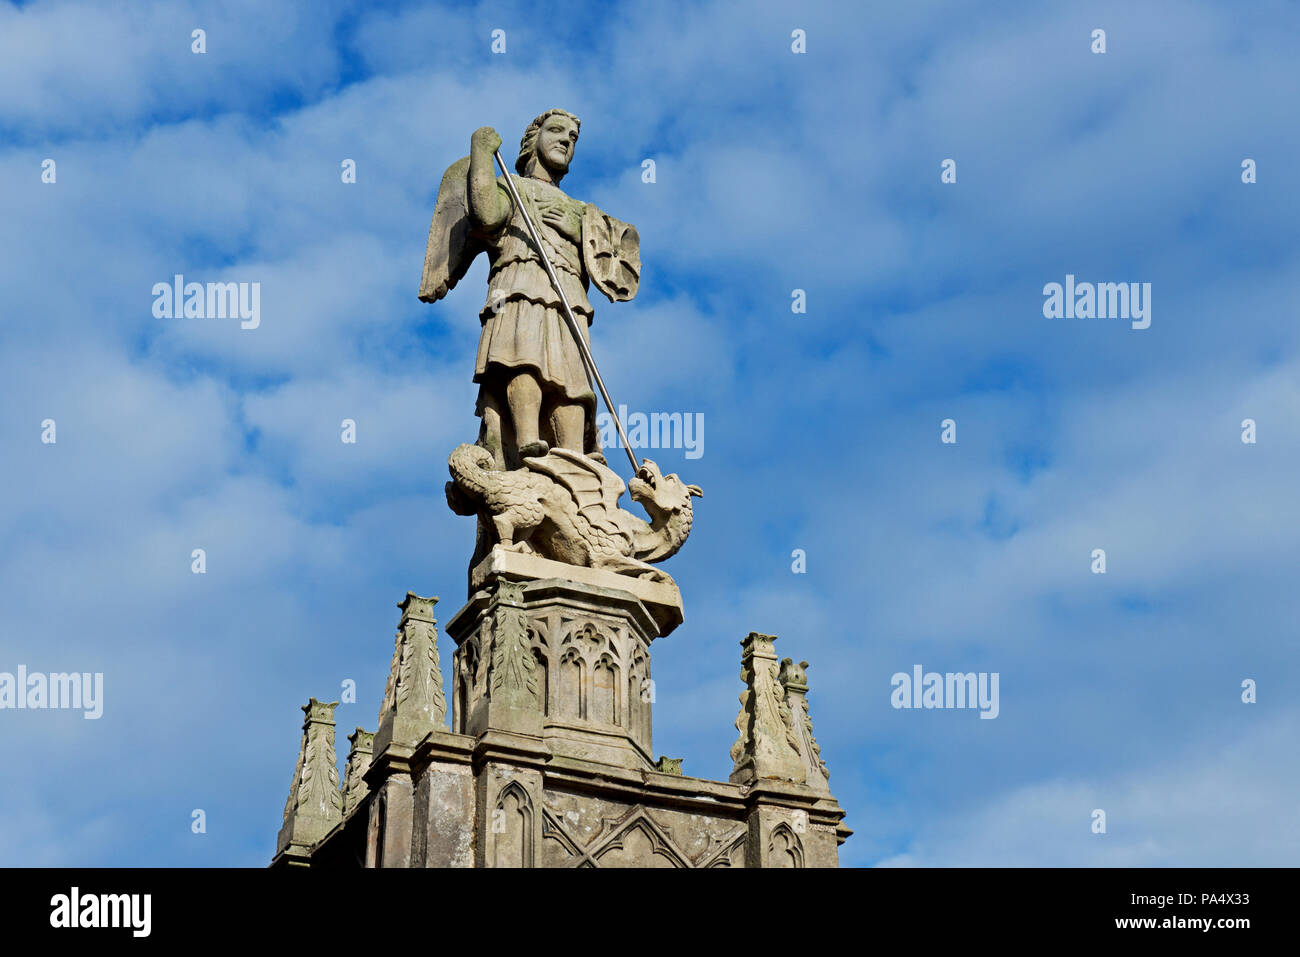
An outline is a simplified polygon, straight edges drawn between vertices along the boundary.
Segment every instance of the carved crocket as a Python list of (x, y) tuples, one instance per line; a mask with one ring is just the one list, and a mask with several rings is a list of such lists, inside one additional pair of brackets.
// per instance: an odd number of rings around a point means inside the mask
[(693, 518), (692, 497), (703, 495), (698, 485), (684, 485), (675, 473), (664, 477), (655, 463), (647, 458), (626, 488), (652, 518), (649, 523), (617, 506), (625, 487), (618, 475), (597, 460), (563, 448), (552, 449), (546, 456), (523, 458), (526, 467), (514, 470), (496, 470), (491, 452), (479, 446), (462, 443), (448, 459), (452, 480), (446, 488), (449, 505), (458, 515), (482, 514), (491, 526), (501, 546), (552, 560), (660, 581), (672, 580), (648, 563), (663, 561), (677, 552), (689, 534)]

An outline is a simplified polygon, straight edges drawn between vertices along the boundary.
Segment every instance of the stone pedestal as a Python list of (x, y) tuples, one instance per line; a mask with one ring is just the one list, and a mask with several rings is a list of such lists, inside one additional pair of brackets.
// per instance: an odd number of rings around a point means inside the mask
[(447, 625), (456, 646), (453, 692), (455, 732), (476, 736), (494, 728), (540, 737), (554, 756), (633, 769), (653, 769), (651, 715), (654, 688), (650, 672), (650, 643), (682, 617), (677, 588), (584, 569), (586, 582), (554, 577), (524, 578), (529, 571), (546, 575), (558, 564), (520, 555), (510, 561), (498, 548), (475, 572), (480, 588)]
[(624, 593), (636, 599), (654, 619), (657, 637), (667, 637), (684, 619), (682, 600), (679, 589), (671, 581), (657, 582), (596, 569), (574, 566), (501, 548), (497, 545), (470, 573), (471, 598), (478, 590), (491, 589), (498, 580), (533, 582), (547, 580), (556, 580)]
[[(374, 744), (361, 728), (354, 734), (345, 799), (308, 821), (315, 843), (295, 847), (291, 862), (324, 867), (836, 867), (838, 846), (850, 833), (828, 788), (808, 709), (806, 663), (778, 662), (770, 636), (752, 633), (743, 641), (743, 691), (731, 781), (721, 783), (682, 775), (682, 759), (653, 758), (651, 724), (654, 688), (650, 675), (651, 644), (682, 622), (681, 598), (674, 585), (568, 566), (496, 548), (472, 571), (473, 594), (446, 624), (455, 648), (447, 729), (432, 600), (407, 594)], [(323, 725), (304, 736), (308, 765), (323, 764), (322, 747), (333, 731)]]

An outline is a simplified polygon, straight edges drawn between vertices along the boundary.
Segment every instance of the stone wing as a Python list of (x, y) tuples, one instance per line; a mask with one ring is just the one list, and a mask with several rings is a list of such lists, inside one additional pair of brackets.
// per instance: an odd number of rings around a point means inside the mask
[(581, 454), (562, 448), (554, 448), (546, 456), (525, 458), (524, 462), (531, 469), (546, 475), (567, 489), (572, 495), (579, 510), (593, 526), (615, 535), (622, 533), (622, 526), (617, 517), (619, 510), (618, 501), (625, 489), (624, 481), (610, 469)]
[(464, 157), (451, 165), (444, 174), (439, 189), (428, 239), (419, 296), (420, 301), (432, 303), (444, 297), (465, 274), (473, 260), (485, 247), (472, 231), (468, 203), (468, 179), (469, 157)]
[(584, 264), (591, 281), (611, 302), (628, 301), (634, 298), (638, 289), (641, 266), (639, 247), (639, 235), (635, 227), (607, 215), (592, 204), (586, 204), (582, 222), (582, 248)]

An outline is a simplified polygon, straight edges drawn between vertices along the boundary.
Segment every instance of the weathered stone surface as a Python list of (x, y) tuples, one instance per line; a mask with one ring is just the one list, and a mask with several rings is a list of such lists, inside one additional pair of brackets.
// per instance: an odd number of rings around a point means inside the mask
[(392, 867), (403, 868), (413, 866), (416, 850), (414, 837), (417, 832), (415, 816), (415, 791), (413, 779), (405, 762), (393, 761), (392, 747), (385, 751), (388, 759), (376, 767), (383, 772), (377, 782), (372, 784), (369, 799), (369, 827), (367, 837), (366, 866), (371, 867)]
[(496, 547), (471, 571), (471, 594), (489, 587), (495, 580), (526, 581), (563, 580), (629, 594), (644, 606), (654, 620), (658, 637), (668, 636), (684, 619), (683, 604), (679, 588), (670, 581), (653, 581), (618, 575), (604, 570), (579, 567), (549, 560), (537, 555), (527, 554)]
[(804, 661), (797, 664), (790, 658), (785, 658), (780, 665), (779, 680), (784, 690), (789, 716), (789, 722), (805, 772), (805, 782), (811, 787), (829, 794), (829, 771), (820, 756), (820, 748), (813, 734), (812, 723), (807, 700), (808, 685), (807, 674), (808, 662)]
[(736, 723), (740, 735), (730, 751), (735, 765), (729, 779), (738, 783), (751, 783), (765, 778), (804, 783), (806, 775), (786, 698), (786, 692), (779, 679), (780, 672), (773, 646), (775, 636), (751, 632), (742, 642), (742, 678), (747, 686), (740, 696), (741, 707)]
[(635, 478), (626, 485), (633, 500), (643, 506), (650, 517), (649, 523), (618, 506), (625, 486), (621, 478), (600, 460), (564, 449), (555, 449), (545, 456), (524, 458), (522, 467), (512, 470), (496, 469), (492, 454), (482, 446), (463, 444), (452, 452), (448, 462), (452, 480), (447, 486), (448, 504), (459, 514), (478, 514), (494, 533), (494, 548), (531, 554), (578, 567), (604, 570), (626, 576), (671, 584), (672, 578), (651, 564), (673, 556), (689, 536), (693, 521), (692, 497), (703, 495), (698, 486), (684, 484), (677, 474), (663, 475), (654, 461), (644, 458)]
[(484, 765), (477, 776), (479, 813), (478, 830), (482, 837), (478, 844), (477, 867), (521, 867), (530, 868), (540, 866), (539, 853), (542, 830), (540, 799), (543, 789), (541, 770), (493, 760)]
[(350, 748), (345, 771), (343, 802), (343, 812), (345, 816), (360, 804), (368, 792), (368, 787), (364, 780), (364, 774), (369, 768), (372, 756), (374, 734), (357, 727), (353, 734), (348, 737)]
[(299, 754), (277, 842), (277, 855), (294, 855), (312, 847), (342, 820), (343, 802), (339, 787), (333, 713), (339, 702), (323, 703), (313, 697), (302, 709), (305, 715)]
[(667, 774), (678, 775), (682, 774), (682, 758), (671, 758), (664, 756), (660, 756), (655, 765), (656, 770)]
[(639, 769), (652, 768), (651, 747), (649, 646), (658, 629), (643, 605), (632, 594), (559, 579), (518, 582), (489, 574), (485, 587), (448, 623), (448, 633), (457, 644), (454, 695), (457, 732), (476, 735), (492, 728), (540, 736), (554, 754)]
[(731, 802), (731, 808), (707, 807), (697, 800), (694, 807), (667, 806), (662, 801), (627, 799), (550, 789), (545, 794), (544, 841), (545, 867), (660, 867), (679, 868), (743, 866), (743, 846), (746, 826), (738, 799)]
[(446, 708), (437, 642), (436, 622), (433, 613), (437, 598), (424, 598), (409, 592), (398, 606), (402, 613), (397, 632), (394, 652), (373, 745), (374, 753), (382, 753), (392, 741), (411, 748), (431, 731), (445, 728)]
[[(430, 228), (419, 294), (421, 301), (434, 302), (444, 297), (464, 275), (475, 257), (485, 252), (491, 261), (487, 301), (478, 315), (483, 327), (473, 376), (481, 390), (476, 412), (482, 419), (479, 444), (495, 458), (497, 469), (518, 469), (522, 457), (544, 455), (549, 448), (564, 448), (582, 455), (599, 449), (594, 423), (595, 397), (576, 335), (586, 340), (594, 311), (586, 293), (592, 284), (613, 302), (635, 297), (641, 272), (637, 230), (564, 193), (559, 187), (574, 156), (580, 123), (575, 115), (557, 108), (537, 115), (522, 137), (511, 182), (497, 175), (493, 157), (502, 139), (492, 127), (481, 127), (470, 137), (470, 155), (451, 164), (442, 178)], [(552, 284), (542, 255), (560, 278), (560, 290)], [(543, 249), (536, 247), (530, 226), (542, 237)], [(561, 293), (572, 309), (573, 328), (564, 308)]]
[(477, 542), (471, 568), (496, 544), (582, 567), (604, 568), (625, 575), (670, 580), (650, 566), (674, 554), (690, 533), (692, 496), (702, 494), (673, 475), (664, 476), (653, 461), (632, 459), (635, 475), (626, 488), (651, 516), (648, 523), (617, 505), (625, 484), (606, 463), (595, 427), (595, 380), (599, 379), (588, 336), (593, 310), (586, 291), (593, 285), (613, 302), (632, 300), (638, 290), (641, 268), (637, 229), (565, 194), (559, 187), (572, 159), (580, 123), (570, 112), (554, 108), (538, 115), (523, 136), (514, 174), (494, 171), (501, 137), (488, 126), (471, 135), (469, 156), (453, 162), (442, 177), (429, 233), (419, 299), (435, 303), (455, 287), (477, 255), (490, 257), (488, 300), (479, 314), (482, 332), (473, 375), (480, 388), (476, 411), (481, 420), (477, 442), (455, 448), (449, 459), (448, 505), (458, 514), (478, 516)]
[(644, 605), (630, 593), (561, 579), (520, 580), (488, 574), (484, 587), (447, 624), (457, 648), (451, 732), (435, 727), (412, 748), (393, 740), (370, 763), (359, 813), (368, 813), (367, 830), (337, 827), (297, 856), (304, 863), (343, 867), (351, 860), (382, 867), (836, 867), (838, 844), (849, 836), (840, 807), (829, 794), (806, 709), (807, 663), (778, 665), (770, 636), (751, 634), (743, 643), (745, 687), (736, 756), (739, 773), (726, 783), (682, 776), (680, 759), (650, 759), (651, 694), (639, 693), (649, 676), (649, 648), (657, 627)]
[[(407, 592), (375, 735), (356, 729), (341, 792), (334, 767), (332, 706), (312, 699), (275, 864), (321, 867), (835, 867), (838, 845), (851, 834), (831, 793), (807, 706), (807, 663), (777, 662), (772, 636), (751, 633), (742, 644), (743, 691), (729, 782), (683, 776), (681, 758), (652, 758), (651, 644), (683, 623), (682, 597), (671, 577), (654, 566), (680, 549), (693, 527), (693, 501), (702, 491), (629, 454), (635, 476), (625, 484), (606, 462), (594, 430), (594, 363), (586, 347), (592, 309), (586, 294), (592, 284), (614, 302), (633, 298), (640, 281), (639, 236), (634, 228), (560, 191), (577, 140), (579, 120), (561, 109), (539, 115), (525, 132), (513, 175), (498, 178), (492, 162), (501, 138), (488, 126), (472, 134), (469, 156), (452, 164), (442, 178), (430, 232), (419, 298), (434, 303), (454, 287), (480, 252), (492, 259), (474, 380), (480, 385), (478, 441), (455, 448), (449, 459), (448, 505), (478, 521), (467, 603), (446, 624), (455, 646), (449, 731), (432, 599)], [(645, 508), (649, 522), (619, 507), (623, 491)]]
[(776, 781), (768, 781), (750, 787), (746, 797), (749, 808), (745, 855), (746, 867), (780, 868), (835, 867), (838, 863), (838, 847), (851, 833), (842, 823), (843, 813), (831, 797), (820, 798), (805, 786)]
[(471, 764), (448, 761), (435, 761), (426, 766), (419, 777), (417, 788), (417, 815), (424, 844), (415, 856), (414, 865), (435, 868), (470, 868), (475, 866), (475, 843), (476, 799), (474, 774)]

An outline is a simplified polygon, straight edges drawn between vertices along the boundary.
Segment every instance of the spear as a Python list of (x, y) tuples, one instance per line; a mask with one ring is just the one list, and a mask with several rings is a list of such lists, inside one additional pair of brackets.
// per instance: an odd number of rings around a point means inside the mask
[(550, 280), (561, 301), (565, 317), (578, 346), (590, 379), (593, 379), (613, 420), (635, 474), (640, 471), (641, 466), (632, 450), (626, 433), (594, 360), (568, 299), (547, 255), (541, 238), (506, 167), (498, 148), (494, 152), (494, 156), (503, 173), (507, 187), (516, 206), (520, 211)]

